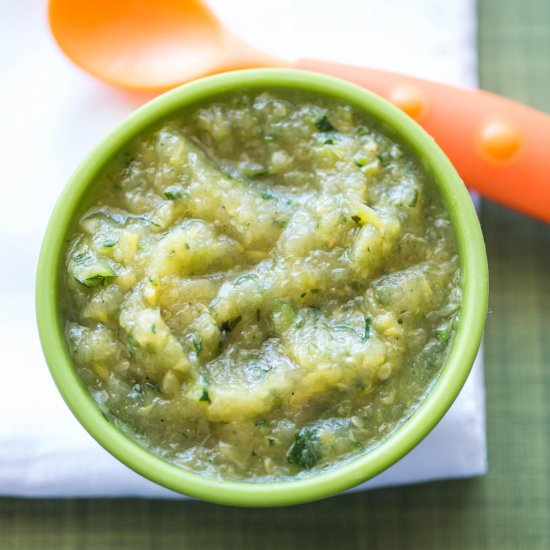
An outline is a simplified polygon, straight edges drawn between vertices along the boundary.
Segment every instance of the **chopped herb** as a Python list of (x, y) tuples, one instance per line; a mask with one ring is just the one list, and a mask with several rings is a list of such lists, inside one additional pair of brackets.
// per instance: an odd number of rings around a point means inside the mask
[(267, 424), (266, 420), (262, 419), (260, 419), (255, 422), (255, 426), (260, 429), (266, 428)]
[(278, 442), (279, 440), (276, 438), (269, 436), (265, 439), (267, 439), (269, 446), (275, 446)]
[(356, 160), (355, 159), (354, 164), (359, 167), (361, 167), (360, 168), (365, 166), (367, 164), (367, 160), (363, 158), (361, 158)]
[(106, 241), (102, 244), (103, 249), (104, 248), (110, 248), (116, 245), (116, 241), (110, 240)]
[(329, 138), (324, 141), (324, 145), (332, 145), (334, 144), (334, 140), (331, 138)]
[(251, 176), (249, 177), (255, 178), (264, 176), (269, 174), (269, 171), (265, 169), (261, 170), (255, 171), (249, 175)]
[(322, 132), (328, 132), (336, 130), (329, 120), (326, 115), (324, 115), (316, 121), (315, 120), (315, 125), (318, 130)]
[(359, 225), (364, 225), (360, 222), (362, 222), (362, 220), (360, 216), (356, 215), (352, 215), (351, 218), (355, 223)]
[(256, 317), (257, 321), (260, 321), (261, 311), (262, 310), (258, 309), (256, 311)]
[(409, 207), (414, 207), (417, 205), (418, 197), (418, 191), (416, 188), (414, 191), (413, 197), (409, 204)]
[(203, 339), (201, 338), (198, 340), (193, 340), (193, 344), (195, 351), (197, 355), (200, 355), (203, 350)]
[(154, 334), (158, 333), (157, 332), (157, 328), (155, 324), (151, 325), (151, 332)]
[(221, 328), (222, 332), (224, 332), (228, 333), (235, 329), (242, 319), (241, 315), (238, 316), (230, 320), (223, 323), (222, 324)]
[(310, 469), (314, 467), (321, 458), (320, 442), (317, 431), (311, 428), (306, 428), (298, 431), (295, 435), (295, 441), (289, 449), (287, 453), (287, 461), (291, 464), (295, 464), (306, 469)]
[(370, 338), (372, 331), (372, 319), (369, 317), (365, 317), (365, 325), (363, 339), (365, 342)]
[(303, 292), (300, 296), (302, 298), (304, 298), (306, 296), (307, 292)]
[(319, 289), (315, 288), (316, 289), (311, 289), (310, 292), (312, 294), (318, 294), (320, 292)]
[(176, 200), (181, 198), (182, 194), (181, 190), (173, 188), (169, 188), (164, 191), (164, 195), (166, 199), (171, 200)]
[(265, 190), (262, 194), (262, 199), (267, 200), (269, 200), (273, 198), (273, 195), (270, 193), (266, 191)]
[(199, 399), (199, 401), (204, 401), (210, 403), (211, 403), (211, 401), (208, 390), (205, 388), (204, 388), (201, 395)]
[(359, 136), (365, 136), (370, 134), (371, 132), (371, 130), (364, 126), (360, 126), (362, 127), (359, 127), (357, 132)]
[(190, 244), (187, 242), (185, 242), (184, 245), (185, 248), (189, 250), (190, 248)]
[(398, 324), (403, 324), (403, 320), (400, 318), (398, 318), (397, 321)]

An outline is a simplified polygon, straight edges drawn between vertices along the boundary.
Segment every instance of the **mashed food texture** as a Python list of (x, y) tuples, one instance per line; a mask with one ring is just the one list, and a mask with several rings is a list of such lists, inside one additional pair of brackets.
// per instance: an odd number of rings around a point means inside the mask
[(67, 250), (62, 294), (68, 346), (82, 379), (108, 418), (147, 449), (182, 467), (211, 476), (252, 481), (285, 479), (317, 472), (368, 451), (394, 431), (415, 410), (445, 362), (460, 307), (460, 273), (453, 231), (447, 214), (429, 176), (407, 148), (354, 107), (312, 95), (285, 91), (244, 92), (192, 108), (140, 136), (123, 150), (97, 181), (96, 192), (75, 224)]

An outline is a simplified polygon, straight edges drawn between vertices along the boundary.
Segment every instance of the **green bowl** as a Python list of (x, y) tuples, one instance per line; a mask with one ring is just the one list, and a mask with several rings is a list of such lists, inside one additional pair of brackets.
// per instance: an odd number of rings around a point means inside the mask
[[(270, 506), (296, 504), (321, 498), (352, 487), (377, 475), (407, 454), (434, 428), (456, 398), (470, 371), (480, 343), (487, 309), (488, 283), (487, 263), (483, 239), (477, 216), (467, 190), (450, 162), (429, 135), (416, 123), (387, 101), (359, 87), (343, 81), (313, 73), (283, 69), (257, 69), (217, 75), (182, 86), (151, 101), (132, 114), (96, 147), (80, 166), (65, 188), (53, 212), (44, 238), (38, 266), (36, 296), (37, 319), (41, 342), (48, 365), (60, 392), (77, 419), (106, 450), (135, 471), (155, 482), (177, 492), (220, 503), (247, 506)], [(460, 319), (446, 364), (426, 397), (412, 416), (377, 447), (354, 460), (319, 474), (300, 479), (265, 483), (220, 481), (178, 467), (161, 459), (131, 440), (106, 419), (77, 374), (64, 339), (64, 322), (60, 307), (61, 274), (66, 242), (71, 226), (99, 175), (110, 160), (133, 138), (159, 122), (189, 107), (232, 91), (275, 88), (307, 91), (348, 102), (382, 123), (388, 134), (407, 144), (433, 178), (449, 213), (456, 237), (460, 259), (463, 300)]]

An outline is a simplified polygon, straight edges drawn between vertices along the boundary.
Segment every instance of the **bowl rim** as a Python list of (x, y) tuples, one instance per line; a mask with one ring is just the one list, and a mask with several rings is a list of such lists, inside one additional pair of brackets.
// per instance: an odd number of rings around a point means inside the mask
[[(47, 226), (39, 258), (36, 281), (36, 314), (41, 345), (52, 376), (63, 398), (80, 423), (107, 451), (139, 474), (173, 491), (217, 503), (245, 506), (276, 506), (302, 503), (332, 495), (370, 479), (390, 466), (410, 451), (433, 429), (455, 400), (471, 369), (481, 341), (487, 309), (488, 291), (488, 270), (484, 243), (478, 218), (467, 190), (451, 163), (432, 138), (415, 122), (386, 100), (360, 87), (342, 80), (316, 73), (291, 69), (251, 69), (212, 76), (181, 86), (154, 99), (132, 113), (96, 146), (77, 169), (61, 193)], [(59, 280), (67, 233), (82, 201), (98, 175), (112, 157), (135, 136), (172, 115), (221, 95), (244, 89), (249, 90), (272, 89), (300, 90), (346, 102), (382, 123), (386, 129), (409, 147), (425, 169), (429, 171), (449, 213), (457, 243), (461, 272), (462, 302), (460, 318), (446, 363), (426, 396), (412, 415), (385, 440), (363, 455), (320, 473), (297, 479), (269, 482), (256, 482), (219, 480), (183, 469), (154, 455), (127, 436), (105, 417), (77, 374), (65, 343), (62, 317), (59, 305)]]

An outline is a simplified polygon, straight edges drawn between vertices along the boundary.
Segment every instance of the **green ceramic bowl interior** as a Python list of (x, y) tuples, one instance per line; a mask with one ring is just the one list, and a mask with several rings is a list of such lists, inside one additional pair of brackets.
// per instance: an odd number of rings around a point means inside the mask
[[(220, 503), (247, 506), (270, 506), (296, 504), (328, 496), (370, 479), (403, 457), (431, 431), (452, 404), (468, 376), (480, 343), (487, 309), (488, 281), (486, 254), (478, 219), (467, 190), (450, 162), (428, 134), (412, 120), (388, 102), (359, 87), (340, 80), (302, 71), (271, 69), (257, 69), (223, 74), (184, 85), (153, 100), (133, 113), (96, 147), (77, 170), (59, 198), (46, 231), (38, 266), (36, 297), (38, 326), (43, 350), (53, 377), (64, 399), (78, 420), (105, 449), (132, 469), (155, 482), (180, 493)], [(428, 395), (412, 416), (381, 444), (363, 456), (326, 472), (297, 480), (265, 483), (220, 481), (184, 470), (157, 457), (127, 437), (105, 418), (77, 375), (64, 339), (64, 321), (60, 309), (60, 284), (66, 238), (98, 176), (112, 157), (132, 139), (152, 126), (190, 107), (224, 94), (247, 89), (282, 89), (301, 90), (335, 98), (352, 105), (380, 122), (389, 135), (408, 145), (432, 177), (450, 214), (458, 245), (462, 278), (463, 302), (460, 320), (447, 362)]]

